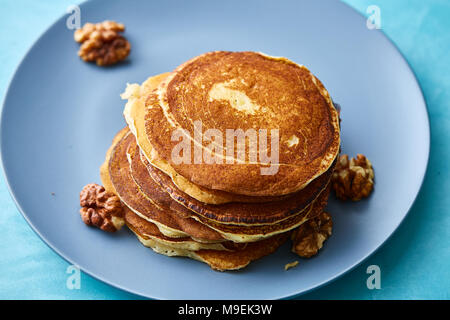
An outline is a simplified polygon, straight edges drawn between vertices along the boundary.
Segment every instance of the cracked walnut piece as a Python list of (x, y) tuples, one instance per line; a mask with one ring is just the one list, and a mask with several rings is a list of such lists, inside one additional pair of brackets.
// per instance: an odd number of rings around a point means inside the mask
[(128, 55), (130, 51), (130, 43), (118, 32), (123, 32), (125, 29), (124, 25), (113, 21), (105, 21), (97, 24), (87, 23), (81, 28), (75, 31), (74, 36), (75, 41), (82, 43), (78, 55), (85, 61), (95, 61), (97, 65), (102, 66), (111, 65), (125, 59)]
[(323, 243), (332, 235), (332, 220), (330, 214), (323, 212), (318, 216), (308, 221), (292, 232), (291, 238), (293, 242), (292, 251), (301, 257), (305, 258), (309, 258), (317, 254), (319, 250), (323, 247)]
[(80, 207), (81, 205), (80, 214), (83, 222), (88, 225), (97, 227), (104, 231), (110, 232), (114, 232), (120, 229), (124, 225), (123, 216), (123, 209), (119, 198), (115, 195), (106, 191), (104, 187), (97, 184), (89, 184), (84, 187), (80, 193)]
[(374, 181), (374, 171), (371, 163), (363, 154), (358, 154), (356, 158), (352, 158), (349, 162), (348, 155), (340, 155), (339, 161), (332, 176), (332, 185), (337, 197), (342, 200), (347, 200), (358, 201), (369, 196), (373, 189)]

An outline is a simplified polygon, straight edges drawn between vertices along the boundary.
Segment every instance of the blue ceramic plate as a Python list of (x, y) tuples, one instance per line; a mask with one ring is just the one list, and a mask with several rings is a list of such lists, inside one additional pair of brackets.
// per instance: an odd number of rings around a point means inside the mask
[[(94, 1), (81, 4), (81, 22), (96, 22), (110, 19), (122, 22), (127, 26), (126, 35), (133, 46), (128, 62), (111, 68), (102, 68), (82, 62), (76, 54), (79, 46), (73, 39), (73, 31), (66, 28), (66, 16), (57, 21), (34, 45), (23, 60), (11, 83), (4, 103), (1, 125), (1, 149), (4, 169), (11, 193), (24, 217), (46, 243), (68, 261), (78, 265), (87, 273), (109, 284), (140, 295), (154, 298), (263, 299), (288, 297), (302, 293), (326, 283), (356, 266), (382, 245), (397, 228), (411, 207), (420, 188), (426, 169), (429, 151), (429, 125), (423, 96), (413, 73), (400, 53), (382, 32), (366, 28), (366, 19), (345, 5), (336, 1), (239, 1), (135, 1)], [(283, 266), (297, 258), (286, 244), (275, 253), (252, 264), (241, 272), (222, 273), (213, 271), (206, 265), (186, 258), (170, 258), (157, 254), (141, 245), (132, 233), (125, 229), (113, 236), (85, 226), (79, 216), (78, 192), (86, 183), (99, 182), (99, 167), (115, 133), (125, 125), (122, 116), (124, 103), (119, 96), (127, 82), (141, 82), (149, 76), (171, 70), (189, 58), (211, 50), (252, 50), (289, 58), (310, 68), (323, 82), (333, 97), (342, 107), (342, 130), (343, 152), (352, 155), (363, 152), (373, 162), (376, 174), (376, 190), (369, 199), (356, 203), (341, 203), (331, 198), (329, 206), (335, 221), (333, 235), (317, 257), (301, 262), (300, 266), (285, 273)]]

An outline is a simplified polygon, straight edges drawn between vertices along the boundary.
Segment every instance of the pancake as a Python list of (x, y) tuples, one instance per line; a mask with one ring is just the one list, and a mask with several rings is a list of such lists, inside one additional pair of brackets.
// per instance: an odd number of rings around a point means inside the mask
[[(242, 244), (235, 243), (228, 241), (222, 241), (222, 239), (215, 241), (202, 241), (189, 236), (171, 238), (161, 232), (158, 226), (140, 217), (124, 204), (123, 206), (124, 214), (121, 224), (126, 223), (128, 227), (132, 228), (144, 236), (150, 238), (164, 245), (167, 245), (178, 249), (195, 251), (203, 249), (216, 250), (224, 250), (233, 251), (242, 248)], [(107, 152), (106, 160), (101, 169), (101, 178), (105, 188), (108, 191), (116, 194), (116, 191), (111, 181), (107, 164), (109, 164), (110, 159), (116, 145), (129, 134), (128, 128), (124, 128), (116, 135), (111, 146)], [(158, 235), (157, 240), (153, 235)]]
[[(199, 215), (216, 222), (223, 223), (229, 223), (241, 225), (251, 225), (274, 224), (293, 215), (298, 214), (311, 204), (328, 183), (332, 173), (332, 169), (317, 179), (301, 192), (292, 197), (282, 200), (265, 203), (230, 203), (218, 205), (205, 204), (189, 196), (177, 188), (171, 179), (160, 170), (149, 165), (145, 157), (141, 156), (138, 148), (134, 148), (132, 141), (129, 149), (135, 149), (134, 154), (129, 155), (131, 162), (131, 175), (141, 190), (149, 199), (153, 199), (156, 203), (179, 212), (183, 216), (190, 215), (189, 211), (191, 210)], [(172, 200), (168, 202), (166, 191), (171, 198), (184, 207), (174, 204)]]
[(278, 234), (285, 233), (298, 227), (304, 223), (320, 214), (325, 208), (327, 204), (329, 196), (330, 189), (328, 186), (319, 196), (314, 203), (301, 213), (280, 222), (274, 225), (269, 225), (245, 227), (227, 224), (220, 224), (208, 221), (198, 216), (193, 216), (193, 218), (206, 224), (212, 229), (220, 233), (225, 238), (231, 241), (239, 243), (252, 242), (260, 241)]
[(334, 165), (325, 173), (311, 183), (304, 189), (285, 199), (276, 201), (256, 203), (239, 203), (235, 202), (217, 205), (205, 204), (190, 196), (177, 188), (171, 179), (160, 170), (148, 164), (144, 156), (139, 159), (134, 158), (134, 168), (133, 175), (143, 183), (137, 183), (141, 186), (142, 191), (146, 193), (151, 193), (154, 188), (154, 184), (149, 186), (143, 181), (148, 181), (148, 176), (143, 171), (142, 165), (146, 166), (151, 178), (170, 195), (173, 199), (201, 216), (216, 222), (228, 224), (229, 223), (241, 225), (255, 225), (274, 224), (279, 222), (303, 211), (315, 200), (322, 190), (327, 186), (333, 171)]
[[(197, 215), (192, 210), (190, 216), (186, 215), (180, 215), (179, 212), (172, 210), (170, 202), (177, 203), (165, 193), (160, 193), (157, 197), (153, 195), (144, 195), (131, 176), (127, 153), (130, 147), (134, 142), (134, 136), (128, 132), (123, 137), (113, 148), (109, 160), (109, 173), (111, 181), (116, 193), (124, 204), (140, 217), (152, 223), (156, 224), (162, 233), (169, 237), (183, 237), (190, 236), (199, 241), (206, 242), (227, 240), (239, 243), (250, 242), (255, 242), (293, 229), (307, 221), (308, 215), (311, 211), (314, 205), (309, 206), (300, 213), (295, 215), (276, 224), (268, 225), (244, 226), (229, 224), (214, 223)], [(169, 201), (169, 205), (161, 207), (164, 203), (157, 199), (164, 196), (167, 198), (163, 201)], [(321, 196), (328, 198), (328, 193), (324, 191)], [(155, 188), (154, 192), (158, 192)]]
[(132, 212), (128, 212), (127, 225), (136, 235), (141, 243), (145, 246), (153, 249), (155, 252), (169, 256), (182, 256), (191, 258), (208, 264), (212, 269), (220, 271), (233, 270), (237, 270), (247, 266), (250, 262), (272, 253), (289, 238), (290, 233), (281, 234), (258, 242), (250, 243), (234, 251), (209, 249), (191, 250), (179, 248), (173, 245), (174, 238), (167, 241), (167, 237), (160, 233), (158, 228), (151, 223), (143, 219), (139, 219), (137, 216), (132, 217)]
[(141, 218), (128, 208), (124, 206), (124, 219), (126, 224), (133, 232), (141, 234), (144, 237), (149, 238), (163, 245), (176, 249), (195, 251), (204, 249), (213, 250), (222, 250), (231, 251), (235, 249), (233, 243), (227, 244), (226, 242), (218, 243), (204, 243), (196, 241), (190, 237), (174, 238), (168, 237), (161, 233), (159, 229), (155, 224), (151, 223), (146, 220)]
[[(248, 225), (225, 224), (212, 221), (179, 204), (176, 199), (170, 198), (168, 193), (165, 193), (158, 184), (149, 177), (148, 173), (139, 156), (139, 151), (136, 147), (134, 141), (130, 141), (128, 148), (131, 174), (140, 191), (155, 205), (166, 212), (173, 210), (178, 214), (185, 218), (192, 218), (204, 224), (218, 232), (226, 239), (237, 242), (257, 241), (294, 228), (304, 222), (305, 222), (312, 207), (309, 203), (301, 210), (293, 212), (290, 216), (276, 223), (265, 225), (256, 224)], [(277, 206), (285, 206), (285, 202), (277, 203), (271, 203), (262, 204), (254, 203), (250, 204), (234, 203), (222, 205), (227, 207), (231, 216), (233, 214), (232, 209), (245, 216), (249, 216), (245, 209), (253, 210), (251, 212), (265, 211), (269, 213), (277, 210)], [(321, 204), (325, 201), (324, 207), (328, 198), (329, 190), (328, 190), (311, 195), (311, 203), (317, 199), (317, 203)]]
[(112, 192), (110, 193), (118, 194), (117, 193), (113, 186), (110, 178), (109, 169), (109, 161), (111, 157), (111, 154), (114, 148), (119, 142), (123, 137), (129, 133), (129, 128), (125, 127), (116, 134), (112, 141), (111, 145), (108, 149), (105, 156), (105, 160), (102, 164), (100, 168), (100, 176), (103, 186), (107, 192)]
[[(158, 186), (145, 174), (145, 170), (140, 163), (139, 158), (136, 154), (132, 159), (131, 171), (133, 176), (139, 176), (135, 181), (138, 185), (141, 192), (144, 192), (149, 199), (153, 199), (157, 205), (163, 206), (168, 210), (173, 210), (185, 217), (190, 217), (206, 225), (210, 228), (220, 233), (225, 239), (240, 243), (245, 242), (250, 242), (259, 241), (268, 237), (294, 229), (325, 208), (328, 198), (330, 192), (329, 187), (325, 187), (324, 191), (320, 192), (316, 197), (314, 203), (314, 209), (312, 205), (307, 206), (304, 210), (285, 219), (276, 223), (267, 225), (246, 225), (226, 224), (214, 222), (191, 211), (177, 203), (166, 194), (161, 194), (167, 198), (162, 197)], [(237, 207), (243, 204), (236, 204)]]
[(198, 241), (210, 242), (225, 241), (219, 233), (192, 219), (183, 218), (171, 211), (166, 211), (162, 210), (156, 206), (139, 191), (130, 174), (127, 156), (127, 149), (131, 141), (134, 141), (134, 136), (127, 130), (122, 130), (114, 140), (115, 144), (108, 153), (105, 163), (108, 163), (109, 173), (109, 177), (105, 178), (106, 174), (102, 174), (103, 183), (110, 181), (113, 189), (123, 203), (135, 213), (141, 217), (157, 225), (160, 231), (165, 235), (172, 238), (192, 236)]
[[(282, 245), (290, 235), (290, 232), (285, 232), (257, 242), (247, 243), (241, 248), (233, 251), (201, 250), (195, 251), (177, 248), (170, 244), (160, 240), (165, 238), (151, 223), (143, 219), (139, 219), (139, 224), (137, 227), (135, 221), (128, 219), (127, 226), (135, 233), (139, 240), (143, 245), (153, 249), (155, 252), (169, 256), (182, 256), (187, 257), (207, 263), (212, 268), (219, 271), (234, 270), (240, 269), (246, 266), (252, 261), (258, 259), (275, 251), (278, 247)], [(322, 200), (321, 204), (315, 208), (311, 214), (310, 218), (314, 218), (322, 212), (325, 205)]]
[(142, 150), (146, 150), (145, 155), (148, 162), (152, 165), (171, 177), (174, 184), (181, 190), (195, 199), (204, 203), (211, 204), (220, 204), (232, 202), (242, 202), (246, 203), (276, 201), (284, 198), (287, 196), (265, 197), (260, 197), (240, 195), (230, 193), (218, 190), (214, 190), (198, 186), (176, 172), (169, 163), (160, 157), (156, 152), (145, 135), (145, 115), (146, 111), (145, 104), (146, 97), (154, 91), (163, 79), (167, 77), (170, 73), (165, 73), (148, 78), (142, 85), (134, 84), (128, 85), (121, 97), (128, 100), (124, 110), (124, 117), (130, 129), (136, 137), (137, 143)]
[[(250, 196), (281, 196), (299, 191), (330, 168), (339, 151), (340, 138), (338, 114), (326, 90), (318, 79), (306, 68), (283, 58), (275, 58), (252, 52), (211, 52), (197, 57), (183, 64), (165, 78), (154, 92), (146, 98), (145, 136), (160, 158), (168, 162), (175, 172), (195, 184), (205, 188)], [(194, 121), (201, 121), (202, 131), (217, 130), (224, 134), (229, 128), (246, 130), (279, 129), (279, 153), (270, 144), (258, 148), (257, 159), (249, 159), (248, 145), (245, 153), (246, 159), (241, 159), (236, 151), (215, 140), (211, 143), (195, 140)], [(172, 160), (172, 152), (178, 148), (179, 140), (173, 139), (172, 134), (178, 130), (189, 143), (190, 153), (187, 163)], [(205, 154), (219, 162), (200, 166), (195, 156), (198, 148)], [(270, 163), (264, 156), (272, 153), (272, 149), (279, 157), (278, 161)], [(277, 174), (263, 174), (270, 164)], [(147, 158), (151, 158), (150, 150), (140, 145)], [(208, 148), (215, 144), (224, 147), (220, 149)]]

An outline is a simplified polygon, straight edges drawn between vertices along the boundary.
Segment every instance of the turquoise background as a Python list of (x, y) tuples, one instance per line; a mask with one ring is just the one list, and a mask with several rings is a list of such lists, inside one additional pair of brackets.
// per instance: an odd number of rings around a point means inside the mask
[[(381, 26), (384, 33), (393, 40), (412, 67), (424, 92), (431, 123), (431, 150), (429, 166), (423, 187), (412, 209), (402, 225), (380, 250), (361, 265), (344, 276), (328, 285), (301, 296), (306, 299), (449, 299), (450, 277), (450, 243), (449, 238), (450, 218), (449, 214), (450, 200), (450, 64), (450, 1), (446, 0), (379, 0), (345, 0), (349, 5), (365, 15), (368, 5), (378, 5), (381, 10)], [(3, 177), (0, 176), (0, 299), (135, 299), (139, 297), (111, 287), (85, 274), (81, 274), (81, 289), (72, 291), (66, 287), (68, 263), (46, 246), (27, 224), (16, 208), (9, 194)], [(16, 68), (32, 43), (58, 18), (65, 13), (68, 6), (78, 2), (74, 0), (0, 0), (0, 99), (3, 100), (9, 82)], [(381, 267), (381, 290), (370, 290), (366, 288), (367, 267), (374, 264)]]

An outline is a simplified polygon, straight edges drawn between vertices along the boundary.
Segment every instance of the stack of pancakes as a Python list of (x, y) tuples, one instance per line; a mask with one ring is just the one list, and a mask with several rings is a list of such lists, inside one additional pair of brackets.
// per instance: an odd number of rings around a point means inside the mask
[[(125, 222), (143, 244), (162, 254), (172, 256), (185, 256), (205, 262), (218, 271), (240, 269), (254, 260), (271, 253), (289, 238), (291, 231), (320, 214), (326, 205), (329, 193), (329, 182), (340, 146), (339, 117), (328, 93), (320, 81), (306, 68), (283, 58), (276, 58), (253, 52), (210, 52), (190, 60), (171, 72), (149, 78), (142, 85), (134, 84), (128, 86), (122, 97), (128, 100), (123, 113), (128, 126), (117, 134), (101, 168), (101, 176), (105, 188), (119, 197), (125, 208)], [(260, 134), (262, 129), (267, 129), (267, 143), (263, 143), (259, 134), (257, 157), (251, 157), (250, 136), (243, 138), (244, 146), (239, 150), (237, 137), (229, 146), (225, 141), (225, 132), (240, 129), (245, 133), (251, 128)], [(267, 155), (279, 154), (276, 162), (268, 162)], [(223, 142), (216, 135), (208, 136), (208, 132), (223, 132)], [(189, 142), (189, 148), (180, 149), (180, 141)], [(204, 137), (198, 140), (198, 122)], [(275, 137), (272, 129), (278, 129), (278, 140), (270, 139)], [(279, 143), (277, 149), (271, 142)]]

